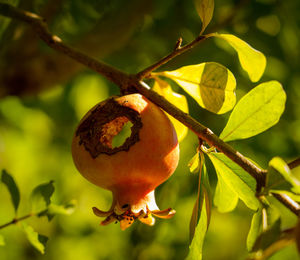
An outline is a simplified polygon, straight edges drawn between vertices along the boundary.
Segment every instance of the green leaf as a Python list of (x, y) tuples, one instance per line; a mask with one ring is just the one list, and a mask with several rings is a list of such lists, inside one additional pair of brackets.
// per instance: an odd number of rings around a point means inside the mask
[(197, 173), (195, 172), (199, 171), (200, 163), (199, 152), (197, 152), (192, 158), (189, 162), (188, 165), (189, 168), (191, 173)]
[[(199, 152), (198, 155), (200, 155), (201, 161), (200, 159), (200, 164), (198, 168), (199, 172), (199, 177), (197, 198), (194, 205), (192, 214), (190, 222), (190, 240), (191, 242), (193, 238), (195, 233), (196, 228), (202, 213), (202, 208), (205, 204), (206, 209), (207, 223), (207, 229), (209, 224), (211, 215), (211, 196), (209, 180), (205, 164), (205, 160), (203, 152)], [(206, 202), (204, 205), (204, 201)]]
[[(280, 215), (277, 209), (272, 206), (266, 199), (257, 212), (254, 213), (251, 224), (247, 239), (247, 248), (249, 252), (255, 251), (259, 249), (264, 249), (276, 240), (280, 234)], [(272, 232), (274, 232), (274, 241), (272, 236)], [(267, 241), (262, 241), (265, 239)]]
[(232, 161), (228, 158), (222, 153), (217, 153), (213, 152), (207, 154), (212, 162), (215, 168), (217, 173), (230, 188), (249, 208), (256, 211), (260, 207), (260, 203), (258, 199), (257, 199), (255, 195), (256, 191), (256, 183), (255, 179), (251, 176), (239, 166)]
[(202, 22), (202, 27), (200, 35), (201, 34), (202, 34), (210, 22), (212, 18), (214, 9), (214, 0), (194, 0), (195, 6), (198, 14)]
[(229, 141), (248, 138), (258, 134), (266, 130), (278, 122), (283, 112), (285, 107), (286, 95), (280, 83), (276, 81), (270, 81), (259, 85), (246, 94), (238, 103), (233, 110), (225, 127), (219, 137), (225, 141)]
[(253, 251), (264, 250), (267, 248), (276, 241), (278, 240), (281, 234), (281, 220), (282, 219), (278, 218), (273, 225), (270, 226), (260, 234), (255, 243), (253, 247)]
[(200, 106), (214, 113), (221, 114), (231, 110), (235, 104), (236, 100), (235, 91), (236, 85), (236, 81), (233, 75), (226, 67), (214, 62), (201, 63), (203, 64), (185, 66), (173, 71), (166, 71), (157, 73), (155, 74), (165, 76), (173, 80), (186, 91), (189, 95), (195, 99)]
[(4, 246), (5, 245), (5, 241), (3, 236), (0, 234), (0, 246)]
[(262, 209), (259, 209), (258, 211), (254, 213), (252, 219), (250, 229), (247, 238), (247, 248), (249, 252), (251, 252), (257, 239), (262, 232), (263, 230), (262, 224), (263, 226), (262, 219), (263, 221), (262, 214)]
[(189, 253), (186, 259), (189, 260), (201, 260), (202, 258), (202, 249), (208, 225), (208, 217), (207, 206), (206, 204), (208, 203), (206, 199), (204, 198), (201, 209), (199, 221), (197, 225), (195, 230), (195, 234), (191, 244), (190, 247)]
[(25, 223), (23, 223), (23, 229), (25, 232), (28, 240), (40, 253), (44, 254), (45, 250), (46, 242), (47, 244), (48, 239), (46, 236), (39, 234), (30, 226)]
[(45, 211), (40, 214), (39, 216), (47, 216), (49, 221), (56, 215), (69, 215), (73, 214), (74, 211), (77, 203), (73, 200), (66, 204), (61, 205), (57, 205), (53, 204), (49, 205), (48, 210)]
[[(186, 98), (184, 95), (181, 95), (173, 91), (171, 87), (167, 82), (162, 80), (158, 78), (155, 78), (155, 82), (153, 88), (154, 91), (161, 95), (165, 98), (171, 103), (175, 105), (184, 112), (188, 114), (188, 106)], [(175, 128), (179, 142), (183, 140), (187, 134), (188, 130), (188, 128), (180, 122), (173, 117), (167, 114)]]
[(1, 180), (6, 186), (10, 194), (11, 198), (15, 211), (16, 213), (19, 206), (20, 200), (20, 193), (17, 185), (13, 178), (6, 170), (2, 170), (2, 173)]
[(218, 209), (218, 211), (223, 213), (225, 212), (229, 212), (235, 209), (237, 205), (239, 197), (238, 196), (226, 183), (223, 178), (219, 173), (219, 171), (217, 171), (218, 181), (215, 192), (214, 199), (214, 204)]
[(291, 186), (291, 190), (296, 193), (300, 195), (300, 183), (298, 179), (294, 176), (293, 175), (287, 164), (284, 160), (279, 157), (275, 157), (269, 162), (269, 166), (273, 168), (276, 171), (268, 171), (267, 184), (267, 188), (271, 188), (273, 189), (277, 188), (281, 188), (280, 184), (285, 182), (284, 181), (288, 182)]
[(52, 204), (49, 206), (48, 211), (51, 214), (70, 215), (73, 214), (74, 211), (77, 203), (74, 200), (62, 205), (58, 205)]
[(32, 211), (37, 211), (42, 210), (46, 208), (50, 205), (51, 201), (51, 197), (53, 194), (55, 189), (53, 183), (55, 182), (51, 180), (49, 183), (41, 184), (36, 187), (32, 192), (30, 198), (32, 207)]
[(253, 48), (248, 44), (244, 41), (233, 35), (229, 34), (217, 34), (216, 32), (215, 36), (219, 38), (223, 39), (229, 43), (237, 52), (242, 68), (247, 72), (249, 77), (252, 82), (257, 82), (261, 77), (262, 76), (266, 66), (266, 59), (263, 53), (260, 52)]

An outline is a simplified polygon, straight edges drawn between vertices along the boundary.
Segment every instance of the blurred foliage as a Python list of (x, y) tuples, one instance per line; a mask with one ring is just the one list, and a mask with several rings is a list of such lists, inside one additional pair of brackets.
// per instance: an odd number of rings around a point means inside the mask
[[(153, 228), (137, 223), (123, 233), (117, 224), (101, 228), (91, 210), (93, 206), (108, 209), (112, 198), (110, 193), (89, 183), (78, 174), (72, 162), (70, 146), (73, 133), (82, 115), (91, 107), (109, 96), (118, 94), (118, 88), (92, 72), (82, 68), (75, 75), (71, 73), (68, 78), (50, 74), (52, 85), (46, 90), (33, 95), (3, 97), (0, 101), (0, 169), (4, 168), (13, 174), (21, 193), (21, 201), (18, 211), (18, 217), (26, 214), (30, 208), (29, 200), (32, 188), (51, 179), (55, 180), (56, 191), (51, 199), (55, 203), (75, 199), (79, 202), (75, 212), (72, 216), (57, 216), (49, 223), (46, 218), (34, 218), (27, 221), (36, 231), (49, 237), (44, 256), (32, 248), (21, 231), (14, 225), (0, 231), (0, 259), (10, 260), (19, 259), (87, 259), (136, 259), (140, 260), (183, 259), (187, 256), (189, 244), (189, 223), (197, 193), (198, 177), (190, 174), (187, 165), (195, 153), (198, 140), (190, 131), (181, 144), (181, 156), (178, 168), (172, 177), (157, 189), (156, 195), (159, 208), (175, 207), (177, 213), (172, 220), (159, 220)], [(222, 25), (219, 32), (234, 34), (265, 54), (267, 58), (267, 67), (261, 82), (275, 79), (281, 82), (287, 94), (286, 110), (277, 125), (255, 137), (231, 143), (236, 149), (266, 168), (271, 158), (278, 156), (289, 161), (300, 155), (300, 63), (300, 2), (296, 0), (267, 0), (245, 1), (245, 5), (235, 13), (234, 18)], [(129, 73), (135, 73), (153, 63), (173, 49), (178, 37), (183, 37), (184, 43), (192, 40), (201, 31), (201, 22), (192, 1), (168, 0), (162, 1), (147, 1), (148, 12), (143, 14), (139, 22), (133, 24), (120, 20), (117, 26), (106, 28), (104, 41), (106, 46), (113, 45), (113, 51), (106, 51), (105, 61)], [(19, 5), (38, 13), (43, 12), (51, 16), (51, 30), (71, 44), (79, 39), (101, 39), (101, 31), (91, 30), (95, 23), (100, 24), (111, 16), (114, 20), (123, 19), (119, 14), (127, 1), (115, 0), (88, 1), (78, 0), (34, 1), (22, 0)], [(247, 255), (246, 242), (253, 212), (240, 203), (234, 212), (220, 213), (213, 207), (209, 229), (204, 243), (203, 258), (208, 260), (229, 259), (244, 259)], [(237, 100), (254, 87), (240, 66), (238, 58), (233, 49), (218, 39), (209, 39), (192, 50), (169, 62), (161, 70), (174, 70), (182, 66), (214, 61), (228, 67), (237, 79)], [(230, 114), (216, 115), (204, 110), (187, 94), (190, 114), (217, 134), (223, 129)], [(4, 55), (6, 48), (18, 42), (18, 33), (24, 32), (24, 26), (0, 17), (0, 55)], [(240, 1), (228, 0), (216, 0), (214, 16), (208, 30), (223, 20)], [(10, 221), (14, 215), (14, 208), (10, 202), (9, 192), (0, 185), (0, 224)], [(274, 260), (297, 260), (296, 244), (292, 244), (269, 259)], [(296, 224), (297, 218), (274, 199), (274, 204), (285, 217), (281, 223), (283, 228), (288, 228)], [(211, 165), (207, 170), (212, 186), (216, 185), (216, 175)], [(39, 41), (37, 47), (40, 53), (54, 53)], [(116, 32), (124, 32), (130, 26), (132, 33), (118, 40)], [(49, 75), (29, 74), (29, 77), (40, 80)], [(55, 3), (54, 11), (47, 13), (45, 7), (51, 9), (51, 2)], [(66, 75), (69, 68), (67, 64), (59, 73)], [(182, 95), (183, 91), (173, 84), (173, 89)], [(300, 173), (299, 167), (292, 172), (299, 177)], [(15, 4), (19, 1), (0, 1)], [(36, 63), (43, 62), (42, 54)], [(93, 51), (98, 58), (104, 56)], [(109, 32), (116, 38), (111, 40)], [(6, 246), (1, 246), (3, 238)], [(23, 82), (18, 81), (20, 89)]]

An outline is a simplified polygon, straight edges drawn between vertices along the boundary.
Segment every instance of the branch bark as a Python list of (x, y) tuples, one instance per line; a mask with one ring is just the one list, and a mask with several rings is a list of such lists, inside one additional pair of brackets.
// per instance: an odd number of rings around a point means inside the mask
[(29, 214), (28, 214), (19, 218), (15, 218), (9, 222), (2, 225), (0, 225), (0, 229), (1, 229), (5, 228), (9, 226), (17, 223), (33, 216), (38, 215), (36, 214), (31, 213)]
[(180, 37), (178, 40), (175, 46), (174, 51), (167, 55), (157, 62), (150, 66), (145, 69), (137, 74), (137, 79), (141, 80), (150, 76), (151, 72), (155, 70), (166, 63), (174, 58), (179, 55), (191, 49), (196, 45), (208, 38), (209, 38), (209, 35), (200, 35), (191, 42), (183, 46), (181, 46), (182, 39)]
[(296, 168), (296, 167), (300, 166), (300, 158), (298, 158), (288, 163), (289, 168), (292, 169)]
[(296, 215), (299, 217), (300, 217), (300, 205), (288, 196), (289, 195), (276, 193), (271, 193), (272, 195), (286, 207)]

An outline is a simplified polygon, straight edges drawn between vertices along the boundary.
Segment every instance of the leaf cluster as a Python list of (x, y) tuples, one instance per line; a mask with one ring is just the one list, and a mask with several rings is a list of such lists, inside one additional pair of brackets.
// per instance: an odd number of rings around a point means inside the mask
[[(75, 208), (76, 202), (71, 200), (69, 203), (58, 205), (52, 203), (51, 199), (55, 190), (54, 183), (53, 181), (39, 185), (33, 189), (30, 198), (31, 211), (27, 215), (20, 217), (17, 216), (19, 206), (20, 202), (20, 193), (19, 188), (12, 175), (7, 172), (6, 170), (2, 170), (1, 177), (1, 181), (7, 188), (11, 198), (12, 203), (14, 208), (15, 214), (14, 218), (9, 222), (0, 226), (0, 230), (12, 224), (17, 224), (22, 221), (21, 225), (19, 225), (22, 229), (31, 245), (37, 249), (40, 253), (45, 254), (45, 247), (48, 240), (48, 237), (39, 233), (33, 229), (33, 227), (23, 221), (24, 220), (34, 216), (39, 217), (46, 216), (49, 221), (56, 215), (69, 215), (73, 213)], [(0, 233), (0, 246), (4, 246), (5, 242), (4, 238)]]

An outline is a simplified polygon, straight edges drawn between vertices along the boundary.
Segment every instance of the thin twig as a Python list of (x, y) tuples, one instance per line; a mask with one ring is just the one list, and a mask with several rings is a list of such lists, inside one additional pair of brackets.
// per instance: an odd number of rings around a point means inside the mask
[(21, 221), (31, 217), (37, 214), (29, 213), (31, 214), (28, 214), (24, 216), (19, 218), (15, 218), (11, 221), (5, 224), (1, 225), (0, 224), (0, 229), (6, 228), (6, 227), (17, 223)]
[(191, 42), (181, 47), (180, 44), (178, 47), (178, 43), (179, 41), (178, 40), (174, 49), (171, 53), (164, 57), (160, 60), (145, 69), (137, 74), (137, 78), (140, 80), (141, 80), (150, 76), (151, 72), (157, 69), (161, 66), (165, 64), (177, 56), (191, 49), (201, 42), (208, 38), (209, 38), (210, 35), (200, 35)]
[(292, 169), (297, 167), (300, 166), (300, 158), (298, 158), (288, 163), (289, 168)]

